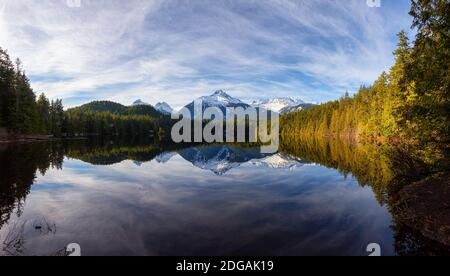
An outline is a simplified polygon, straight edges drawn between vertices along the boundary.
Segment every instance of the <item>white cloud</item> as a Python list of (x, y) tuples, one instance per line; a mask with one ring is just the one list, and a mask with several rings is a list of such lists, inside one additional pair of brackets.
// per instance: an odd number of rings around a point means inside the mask
[(151, 1), (83, 0), (80, 8), (69, 8), (64, 1), (3, 0), (0, 6), (0, 45), (22, 59), (37, 91), (44, 91), (51, 97), (65, 98), (68, 106), (78, 103), (76, 98), (91, 99), (110, 99), (128, 103), (139, 97), (151, 102), (165, 100), (178, 108), (194, 98), (221, 88), (230, 90), (232, 94), (249, 100), (255, 97), (285, 95), (302, 96), (314, 102), (337, 98), (347, 89), (351, 90), (363, 83), (370, 83), (392, 63), (392, 51), (395, 45), (394, 34), (408, 25), (406, 4), (394, 6), (399, 18), (389, 25), (386, 21), (386, 16), (392, 16), (388, 2), (380, 9), (368, 8), (365, 0), (340, 0), (301, 1), (287, 0), (211, 1), (155, 0)]

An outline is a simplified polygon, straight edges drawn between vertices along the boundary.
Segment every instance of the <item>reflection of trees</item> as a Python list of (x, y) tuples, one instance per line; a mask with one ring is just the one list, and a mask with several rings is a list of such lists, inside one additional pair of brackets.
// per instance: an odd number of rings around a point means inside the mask
[[(426, 166), (410, 155), (405, 150), (370, 144), (358, 144), (336, 139), (327, 139), (297, 138), (281, 141), (281, 152), (290, 156), (320, 164), (324, 166), (338, 170), (345, 175), (352, 174), (362, 186), (370, 186), (381, 204), (387, 204), (393, 216), (397, 253), (401, 255), (431, 255), (448, 254), (449, 249), (439, 243), (425, 238), (419, 233), (403, 225), (398, 218), (403, 214), (399, 209), (393, 208), (394, 204), (393, 199), (399, 190), (406, 184), (413, 182), (428, 173)], [(73, 140), (51, 143), (40, 143), (17, 145), (0, 145), (0, 228), (9, 221), (11, 215), (15, 210), (20, 217), (23, 204), (35, 180), (37, 171), (43, 174), (50, 168), (61, 168), (65, 156), (81, 160), (92, 164), (107, 165), (129, 160), (144, 162), (153, 160), (157, 156), (166, 151), (178, 151), (191, 147), (186, 144), (163, 144), (159, 142), (136, 140), (116, 141), (97, 139), (99, 140)], [(7, 247), (14, 253), (20, 254), (25, 241), (22, 237), (23, 230), (19, 227), (14, 228), (16, 233), (9, 237)], [(38, 231), (51, 231), (52, 227), (42, 223), (41, 227), (32, 226)], [(253, 150), (244, 148), (235, 149), (243, 152), (243, 157), (248, 157)], [(211, 154), (208, 148), (204, 148), (205, 157), (218, 155), (214, 150)], [(65, 255), (65, 250), (61, 249), (56, 255)]]
[[(330, 168), (337, 169), (344, 174), (352, 174), (362, 186), (370, 186), (381, 204), (387, 204), (393, 218), (393, 228), (396, 240), (396, 250), (399, 255), (432, 255), (449, 254), (450, 249), (438, 242), (426, 238), (418, 231), (404, 225), (401, 219), (406, 212), (414, 214), (417, 210), (413, 208), (402, 209), (396, 208), (399, 192), (403, 187), (419, 180), (429, 174), (429, 169), (424, 162), (410, 154), (407, 148), (380, 146), (372, 144), (360, 144), (345, 140), (335, 139), (298, 137), (295, 139), (283, 140), (281, 144), (281, 151), (300, 158), (317, 163)], [(434, 212), (432, 215), (437, 216)]]
[(61, 149), (61, 145), (46, 143), (38, 143), (36, 144), (12, 145), (4, 145), (0, 146), (0, 228), (8, 221), (11, 215), (16, 208), (19, 216), (22, 211), (22, 205), (30, 191), (31, 186), (35, 180), (37, 171), (43, 174), (51, 167), (62, 168), (63, 156)]
[[(2, 242), (1, 247), (1, 252), (9, 256), (22, 256), (27, 254), (27, 238), (32, 231), (34, 235), (44, 236), (51, 235), (55, 235), (57, 229), (55, 224), (47, 221), (45, 217), (42, 218), (37, 220), (26, 221), (18, 223), (15, 223), (9, 227), (7, 232)], [(56, 251), (51, 255), (60, 256), (66, 254), (65, 249), (61, 249)]]
[(18, 256), (22, 255), (25, 251), (26, 250), (25, 245), (26, 241), (25, 236), (25, 229), (26, 223), (22, 223), (19, 225), (15, 225), (11, 226), (10, 230), (3, 241), (2, 247), (2, 251), (11, 256)]
[(173, 151), (187, 147), (188, 145), (168, 143), (160, 143), (159, 141), (143, 140), (119, 140), (121, 139), (109, 140), (96, 139), (94, 140), (65, 141), (66, 153), (68, 157), (77, 159), (95, 165), (110, 165), (122, 162), (122, 161), (129, 160), (144, 162), (150, 161), (165, 151)]
[(342, 173), (346, 175), (350, 173), (358, 179), (359, 183), (363, 186), (370, 185), (374, 191), (380, 203), (386, 203), (387, 199), (388, 184), (391, 183), (394, 178), (393, 172), (391, 168), (391, 161), (387, 154), (388, 149), (370, 144), (364, 145), (338, 139), (300, 138), (296, 140), (283, 140), (281, 144), (281, 151), (294, 156), (313, 162), (320, 164), (329, 168), (337, 169)]

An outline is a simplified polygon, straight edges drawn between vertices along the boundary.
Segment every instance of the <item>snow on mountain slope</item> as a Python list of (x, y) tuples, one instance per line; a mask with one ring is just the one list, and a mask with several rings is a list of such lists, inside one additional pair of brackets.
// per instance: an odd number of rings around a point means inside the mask
[(205, 96), (198, 99), (201, 100), (209, 106), (213, 106), (220, 107), (222, 106), (227, 107), (237, 105), (247, 105), (240, 100), (229, 95), (224, 91), (222, 90), (218, 90), (213, 94), (209, 96)]
[(166, 152), (157, 156), (154, 160), (158, 163), (164, 164), (170, 161), (173, 157), (177, 155), (177, 153), (175, 152)]
[(267, 167), (277, 169), (281, 169), (294, 170), (303, 166), (307, 163), (306, 162), (302, 162), (298, 160), (294, 159), (282, 154), (279, 153), (274, 155), (263, 158), (250, 161), (250, 165), (251, 164), (258, 167)]
[(140, 99), (136, 100), (132, 105), (133, 106), (148, 105), (151, 105), (149, 104), (144, 102)]
[(165, 102), (160, 102), (155, 105), (155, 109), (164, 114), (169, 115), (173, 112), (173, 108), (168, 104)]
[[(198, 101), (202, 101), (203, 105), (203, 109), (210, 107), (218, 107), (223, 110), (227, 108), (234, 107), (240, 107), (247, 108), (251, 106), (256, 108), (260, 108), (283, 114), (295, 111), (298, 111), (313, 107), (315, 104), (305, 102), (305, 101), (300, 99), (288, 97), (283, 97), (270, 99), (258, 100), (253, 101), (251, 105), (231, 96), (221, 89), (209, 96), (204, 96), (195, 100)], [(191, 103), (185, 106), (192, 111), (194, 110), (194, 102)]]
[(304, 110), (309, 109), (316, 106), (315, 104), (305, 103), (295, 106), (288, 106), (282, 109), (279, 113), (281, 114), (285, 114), (293, 112), (296, 112)]
[(280, 98), (275, 98), (271, 99), (257, 100), (252, 103), (252, 106), (257, 108), (261, 108), (279, 113), (284, 109), (288, 107), (292, 107), (300, 105), (305, 103), (304, 101), (300, 99), (296, 99), (288, 97), (284, 97)]
[(201, 112), (208, 108), (213, 107), (218, 107), (225, 115), (227, 109), (241, 107), (245, 109), (251, 106), (247, 104), (238, 99), (231, 96), (222, 90), (218, 90), (213, 94), (209, 96), (204, 96), (197, 99), (189, 104), (185, 106), (191, 113), (192, 116), (195, 116), (197, 110), (194, 109), (198, 108), (193, 104), (197, 104), (198, 101), (201, 101), (202, 105), (202, 111)]

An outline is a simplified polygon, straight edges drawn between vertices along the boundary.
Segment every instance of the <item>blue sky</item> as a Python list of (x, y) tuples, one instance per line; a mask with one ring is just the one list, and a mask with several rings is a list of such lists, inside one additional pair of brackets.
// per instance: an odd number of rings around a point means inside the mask
[(10, 55), (21, 58), (36, 92), (45, 92), (50, 98), (63, 98), (65, 106), (73, 106), (93, 100), (111, 100), (127, 104), (139, 98), (152, 104), (163, 100), (175, 107), (180, 107), (197, 97), (209, 94), (219, 89), (224, 89), (234, 96), (246, 101), (262, 98), (286, 96), (299, 97), (309, 101), (322, 102), (339, 98), (347, 90), (354, 93), (361, 84), (371, 84), (383, 70), (388, 70), (393, 62), (392, 53), (397, 43), (396, 34), (403, 29), (410, 33), (409, 0), (381, 0), (381, 8), (370, 8), (365, 0), (120, 0), (79, 0), (81, 5), (77, 8), (70, 4), (71, 0), (2, 0), (0, 4), (0, 46), (9, 50)]

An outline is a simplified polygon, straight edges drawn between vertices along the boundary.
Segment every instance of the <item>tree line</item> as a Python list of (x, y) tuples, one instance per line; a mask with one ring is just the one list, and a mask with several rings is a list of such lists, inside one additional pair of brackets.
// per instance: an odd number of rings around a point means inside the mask
[(43, 93), (36, 100), (36, 96), (24, 71), (20, 60), (18, 58), (13, 64), (6, 50), (0, 49), (0, 128), (6, 128), (10, 133), (21, 134), (55, 134), (60, 133), (64, 116), (64, 112), (61, 100), (49, 101)]
[(170, 129), (172, 125), (170, 117), (162, 114), (149, 105), (142, 105), (129, 107), (116, 103), (108, 101), (95, 101), (84, 105), (67, 110), (65, 116), (66, 121), (63, 130), (67, 135), (72, 136), (85, 135), (114, 136), (143, 137), (156, 136), (163, 139), (166, 133), (170, 133)]
[(399, 39), (398, 48), (394, 53), (396, 62), (389, 72), (382, 73), (378, 80), (370, 87), (363, 86), (354, 97), (344, 96), (340, 100), (323, 104), (309, 110), (288, 114), (282, 117), (282, 136), (287, 138), (295, 136), (308, 135), (322, 135), (335, 137), (340, 136), (381, 140), (400, 141), (416, 148), (415, 153), (428, 163), (443, 167), (447, 165), (450, 142), (450, 68), (450, 2), (446, 0), (412, 0), (410, 14), (413, 18), (412, 28), (416, 28), (417, 34), (415, 42), (411, 45), (406, 33), (402, 31), (398, 34)]
[(50, 101), (43, 93), (37, 98), (19, 60), (12, 62), (6, 50), (0, 49), (0, 128), (6, 129), (9, 134), (16, 135), (43, 134), (58, 137), (83, 136), (87, 135), (118, 136), (147, 136), (156, 135), (163, 138), (166, 133), (170, 133), (169, 129), (172, 123), (169, 118), (163, 115), (150, 106), (144, 106), (126, 107), (122, 105), (110, 102), (96, 102), (76, 108), (65, 111), (62, 100), (58, 99)]
[(64, 135), (69, 136), (84, 136), (88, 135), (109, 136), (126, 136), (130, 137), (139, 136), (145, 137), (156, 136), (163, 138), (170, 123), (147, 115), (122, 115), (110, 112), (86, 112), (78, 110), (70, 110), (66, 112), (64, 127), (63, 126)]

